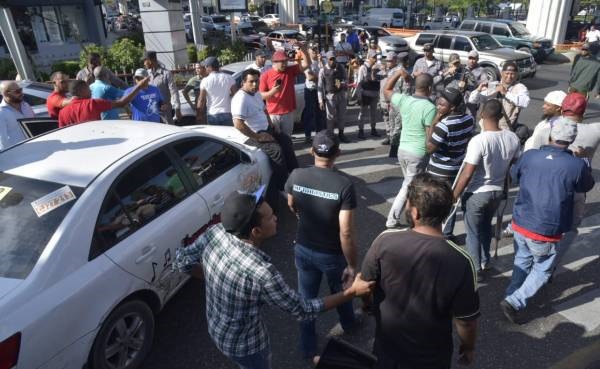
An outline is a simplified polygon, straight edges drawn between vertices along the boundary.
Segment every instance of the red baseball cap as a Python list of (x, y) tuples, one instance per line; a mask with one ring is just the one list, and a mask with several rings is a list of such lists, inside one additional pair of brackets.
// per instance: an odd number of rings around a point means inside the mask
[(286, 61), (288, 60), (288, 56), (286, 55), (284, 51), (279, 50), (274, 53), (272, 57), (272, 61), (275, 62)]
[(564, 99), (561, 105), (563, 116), (583, 115), (585, 111), (587, 106), (587, 102), (586, 97), (579, 93), (575, 92), (570, 92)]

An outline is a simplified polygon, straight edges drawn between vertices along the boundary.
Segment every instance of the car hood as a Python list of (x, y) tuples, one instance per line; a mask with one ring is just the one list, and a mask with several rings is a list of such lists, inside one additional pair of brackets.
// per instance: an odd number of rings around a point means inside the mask
[(551, 40), (545, 37), (541, 36), (531, 35), (526, 35), (528, 36), (523, 36), (519, 37), (519, 38), (534, 42), (551, 42)]
[(383, 37), (379, 37), (379, 40), (383, 41), (390, 44), (400, 44), (407, 45), (407, 41), (403, 38), (398, 36), (387, 36)]
[(5, 278), (1, 278), (0, 276), (0, 300), (19, 285), (24, 281), (20, 279)]
[(500, 48), (493, 50), (489, 50), (479, 51), (480, 55), (489, 56), (500, 58), (506, 60), (515, 60), (522, 59), (530, 57), (530, 54), (523, 52), (521, 52), (511, 48), (506, 47), (504, 48)]

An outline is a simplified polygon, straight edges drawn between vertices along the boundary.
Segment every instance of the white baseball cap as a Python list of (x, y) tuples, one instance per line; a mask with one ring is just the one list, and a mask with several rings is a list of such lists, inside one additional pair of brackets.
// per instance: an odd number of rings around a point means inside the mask
[(547, 94), (544, 99), (545, 102), (558, 106), (562, 105), (563, 101), (567, 95), (565, 92), (558, 90), (554, 91), (552, 91)]

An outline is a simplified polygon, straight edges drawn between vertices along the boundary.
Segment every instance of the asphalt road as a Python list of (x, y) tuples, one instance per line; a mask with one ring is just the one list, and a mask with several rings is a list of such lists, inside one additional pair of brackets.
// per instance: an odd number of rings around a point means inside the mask
[[(498, 258), (494, 259), (492, 279), (480, 287), (481, 311), (476, 357), (473, 368), (513, 369), (552, 368), (587, 369), (600, 368), (600, 303), (598, 242), (600, 234), (600, 186), (596, 186), (588, 195), (586, 214), (579, 236), (551, 285), (544, 288), (532, 301), (527, 324), (520, 326), (512, 325), (504, 319), (498, 305), (508, 284), (513, 257), (512, 239), (502, 240)], [(201, 281), (193, 280), (180, 291), (157, 317), (157, 328), (152, 352), (142, 367), (146, 369), (171, 369), (186, 368), (205, 369), (236, 368), (216, 348), (207, 333), (204, 299), (204, 287)], [(364, 255), (371, 242), (384, 228), (385, 218), (394, 197), (402, 182), (401, 172), (392, 160), (387, 157), (388, 146), (382, 146), (378, 140), (356, 141), (355, 130), (357, 112), (355, 108), (348, 111), (349, 133), (354, 143), (344, 145), (337, 167), (353, 177), (359, 199), (356, 219), (360, 256)], [(267, 307), (262, 312), (270, 333), (273, 357), (273, 369), (306, 369), (314, 367), (297, 353), (298, 325), (290, 316), (278, 310)], [(521, 115), (520, 121), (532, 127), (539, 121), (544, 96), (550, 91), (559, 89), (566, 90), (569, 64), (552, 65), (544, 64), (539, 69), (536, 78), (524, 81), (530, 90), (531, 104)], [(296, 226), (295, 219), (288, 211), (282, 211), (278, 223), (278, 235), (264, 246), (264, 250), (273, 257), (274, 262), (291, 286), (296, 286), (296, 273), (293, 260), (293, 242)], [(371, 350), (375, 323), (368, 317), (358, 330), (342, 338), (364, 349)], [(325, 342), (325, 335), (337, 322), (336, 311), (324, 313), (316, 323), (322, 346)], [(297, 154), (302, 165), (310, 165), (310, 157), (299, 133), (296, 140)], [(600, 121), (600, 103), (592, 100), (586, 115), (586, 122)], [(455, 234), (464, 236), (462, 216), (459, 212)], [(594, 176), (600, 181), (599, 159), (595, 157)], [(505, 222), (510, 218), (511, 206), (505, 211)], [(383, 133), (383, 122), (377, 125)], [(323, 284), (321, 294), (327, 293)], [(514, 188), (510, 194), (514, 199)]]

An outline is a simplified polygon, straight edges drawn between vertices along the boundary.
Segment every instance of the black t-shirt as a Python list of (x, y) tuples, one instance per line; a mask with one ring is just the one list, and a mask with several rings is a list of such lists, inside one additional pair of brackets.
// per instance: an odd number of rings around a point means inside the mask
[(425, 235), (410, 230), (406, 231), (392, 230), (384, 232), (376, 238), (366, 256), (362, 267), (363, 279), (377, 281), (374, 295), (376, 324), (376, 340), (385, 355), (405, 364), (407, 368), (431, 369), (449, 368), (453, 348), (452, 333), (452, 318), (467, 320), (479, 317), (479, 300), (476, 282), (476, 270), (471, 259), (464, 250), (440, 237)]
[(299, 215), (299, 221), (296, 242), (304, 246), (324, 252), (342, 254), (340, 238), (339, 216), (340, 210), (350, 210), (356, 208), (356, 196), (353, 183), (346, 175), (334, 169), (315, 167), (295, 169), (290, 175), (285, 186), (285, 191), (294, 197), (294, 203)]

